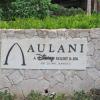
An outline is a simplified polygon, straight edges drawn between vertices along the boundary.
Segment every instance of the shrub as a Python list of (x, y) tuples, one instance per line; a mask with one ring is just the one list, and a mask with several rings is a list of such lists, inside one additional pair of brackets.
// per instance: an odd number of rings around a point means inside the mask
[[(88, 94), (83, 91), (75, 92), (74, 95), (67, 96), (64, 94), (58, 94), (54, 95), (49, 93), (45, 95), (43, 95), (43, 94), (39, 92), (35, 92), (34, 90), (32, 91), (28, 94), (26, 98), (23, 99), (26, 100), (92, 100), (93, 99), (92, 95)], [(11, 95), (11, 93), (9, 93), (6, 89), (4, 92), (0, 92), (0, 100), (16, 100), (15, 95)], [(97, 99), (96, 97), (96, 100), (100, 100), (100, 98)]]
[(12, 96), (6, 89), (4, 92), (0, 92), (0, 100), (15, 100), (15, 96)]
[(47, 96), (44, 96), (40, 93), (39, 92), (31, 91), (31, 93), (25, 98), (28, 100), (49, 100), (51, 99)]
[(11, 3), (10, 14), (11, 12), (12, 18), (16, 17), (17, 18), (24, 18), (35, 17), (43, 19), (44, 18), (49, 15), (49, 10), (50, 0), (16, 0), (16, 1)]
[(81, 8), (73, 8), (73, 7), (69, 9), (67, 8), (65, 13), (67, 17), (68, 16), (71, 16), (74, 15), (72, 16), (80, 14), (85, 14), (85, 10), (84, 12)]
[(85, 10), (84, 12), (81, 8), (72, 8), (74, 7), (70, 8), (64, 8), (64, 7), (57, 4), (54, 4), (50, 5), (50, 7), (51, 15), (60, 16), (70, 16), (74, 15), (72, 16), (80, 14), (85, 14)]
[(33, 91), (31, 91), (31, 93), (27, 96), (26, 100), (92, 100), (92, 96), (89, 95), (83, 91), (75, 92), (74, 95), (66, 96), (64, 95), (66, 94), (58, 94), (52, 97), (54, 98), (51, 98), (50, 95), (49, 93), (46, 97), (46, 95), (42, 95), (41, 93)]
[(57, 95), (52, 98), (48, 93), (47, 97), (46, 95), (42, 95), (41, 93), (33, 91), (31, 91), (31, 92), (26, 98), (26, 100), (66, 100), (66, 98), (65, 94), (61, 94)]
[(43, 19), (44, 18), (49, 15), (49, 7), (51, 3), (51, 0), (3, 0), (5, 1), (0, 1), (0, 7), (2, 8), (3, 12), (3, 20), (14, 20), (16, 18), (24, 18), (35, 17)]
[(73, 98), (73, 100), (91, 100), (91, 96), (87, 95), (84, 91), (79, 91), (81, 92), (75, 92)]
[(64, 9), (64, 7), (57, 4), (51, 4), (50, 6), (51, 16), (54, 15), (54, 16), (58, 16), (65, 15), (66, 9), (65, 7)]
[[(78, 8), (73, 8), (67, 9), (69, 8), (65, 8), (62, 6), (57, 4), (53, 4), (52, 5), (51, 0), (3, 0), (5, 1), (0, 1), (0, 8), (1, 6), (3, 13), (2, 11), (2, 15), (3, 17), (0, 16), (1, 19), (2, 17), (2, 20), (15, 20), (15, 18), (38, 18), (42, 19), (48, 16), (48, 15), (53, 16), (69, 16), (78, 14), (82, 14), (85, 12), (82, 9)], [(1, 15), (1, 10), (0, 13)]]

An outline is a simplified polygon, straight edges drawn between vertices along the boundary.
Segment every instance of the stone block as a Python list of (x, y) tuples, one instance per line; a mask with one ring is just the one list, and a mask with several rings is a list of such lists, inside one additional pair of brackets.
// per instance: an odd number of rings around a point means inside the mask
[(6, 31), (6, 36), (11, 38), (12, 36), (14, 39), (15, 35), (15, 30), (14, 29), (10, 29)]
[(94, 41), (95, 47), (96, 50), (100, 50), (100, 39), (99, 41), (98, 39)]
[(1, 69), (1, 74), (5, 76), (9, 76), (11, 74), (17, 70), (9, 69), (10, 70), (6, 69)]
[(71, 30), (69, 30), (68, 35), (68, 37), (75, 38), (79, 38), (80, 36), (80, 31), (75, 29)]
[(9, 88), (11, 85), (11, 83), (7, 77), (3, 77), (1, 78), (0, 76), (0, 89), (2, 89), (6, 87), (7, 88)]
[(57, 36), (57, 31), (55, 30), (49, 30), (48, 33), (48, 37), (51, 38), (56, 38)]
[(25, 34), (24, 32), (26, 38), (31, 38), (37, 34), (36, 29), (29, 29), (25, 30)]
[(100, 70), (100, 50), (95, 50), (94, 57), (94, 59), (96, 66), (97, 69)]
[(1, 36), (3, 38), (25, 38), (24, 34), (24, 30), (18, 29), (11, 29), (7, 30), (4, 30), (6, 31), (2, 33)]
[(81, 78), (76, 75), (74, 75), (74, 77), (72, 79), (72, 89), (75, 91), (79, 91), (83, 90), (82, 83), (83, 83), (83, 79), (82, 81)]
[(59, 83), (64, 83), (65, 79), (64, 81), (64, 76), (61, 71), (57, 71), (53, 76), (54, 79)]
[(79, 78), (81, 79), (79, 80), (83, 80), (87, 79), (88, 74), (87, 74), (86, 70), (82, 71), (77, 71), (73, 74), (75, 75)]
[(91, 68), (96, 67), (96, 62), (94, 60), (94, 56), (87, 56), (87, 66), (85, 67)]
[(89, 31), (81, 31), (80, 34), (80, 38), (85, 38), (89, 37), (90, 33)]
[(48, 80), (50, 84), (49, 85), (49, 89), (51, 89), (59, 82), (57, 81), (52, 77), (48, 79)]
[(90, 34), (91, 38), (95, 39), (99, 39), (98, 38), (100, 39), (100, 30), (99, 28), (97, 29), (92, 29), (90, 32)]
[(43, 77), (43, 72), (42, 74), (41, 70), (25, 70), (24, 75), (24, 79), (39, 79), (37, 78)]
[(23, 91), (23, 92), (25, 95), (29, 94), (31, 90), (39, 91), (44, 92), (44, 90), (49, 88), (49, 82), (45, 80), (41, 80), (31, 79), (27, 79), (29, 80), (24, 80), (16, 86), (20, 87)]
[(99, 89), (100, 91), (100, 76), (95, 82), (95, 88)]
[(88, 75), (87, 71), (79, 71), (75, 72), (72, 78), (72, 84), (73, 90), (78, 91), (82, 90), (87, 91), (89, 91), (93, 86), (94, 88), (94, 80)]
[(66, 31), (66, 29), (57, 29), (57, 36), (60, 37), (58, 38), (65, 37), (65, 34), (67, 34)]
[(95, 51), (95, 46), (94, 42), (91, 41), (87, 43), (88, 47), (88, 50), (87, 55), (89, 56), (93, 56)]
[(1, 35), (2, 40), (3, 39), (7, 38), (7, 37), (6, 33), (2, 32)]
[(7, 32), (6, 31), (6, 29), (0, 29), (0, 34)]
[(98, 80), (100, 77), (100, 71), (99, 71), (95, 68), (88, 68), (87, 71), (88, 75), (94, 80)]
[(50, 88), (50, 91), (53, 92), (60, 93), (64, 93), (68, 91), (67, 89), (66, 91), (66, 87), (65, 89), (64, 84), (60, 83), (56, 83), (58, 84), (54, 85), (54, 87)]
[(14, 85), (19, 83), (23, 81), (23, 77), (20, 73), (19, 71), (15, 71), (15, 72), (9, 75), (8, 77), (9, 79), (12, 83), (13, 85), (14, 83)]
[(48, 32), (49, 31), (45, 30), (39, 29), (41, 30), (36, 30), (36, 31), (38, 35), (38, 37), (42, 38), (46, 38)]

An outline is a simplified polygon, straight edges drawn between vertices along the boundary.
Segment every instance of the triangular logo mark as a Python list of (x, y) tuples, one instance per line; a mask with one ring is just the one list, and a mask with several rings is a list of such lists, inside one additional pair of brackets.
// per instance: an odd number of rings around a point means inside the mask
[(15, 46), (19, 46), (18, 47), (21, 52), (22, 58), (22, 65), (25, 66), (26, 65), (25, 62), (25, 57), (22, 49), (18, 43), (14, 43), (9, 50), (6, 57), (4, 65), (8, 65), (8, 59), (10, 54), (12, 50)]

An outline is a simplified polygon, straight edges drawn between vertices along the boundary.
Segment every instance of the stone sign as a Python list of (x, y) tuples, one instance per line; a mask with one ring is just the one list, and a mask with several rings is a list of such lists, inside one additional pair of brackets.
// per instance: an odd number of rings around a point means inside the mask
[(79, 69), (81, 70), (86, 68), (87, 60), (87, 39), (85, 38), (76, 38), (70, 39), (60, 38), (51, 38), (53, 39), (47, 38), (41, 38), (37, 37), (39, 38), (23, 39), (2, 39), (1, 54), (1, 68), (23, 69)]

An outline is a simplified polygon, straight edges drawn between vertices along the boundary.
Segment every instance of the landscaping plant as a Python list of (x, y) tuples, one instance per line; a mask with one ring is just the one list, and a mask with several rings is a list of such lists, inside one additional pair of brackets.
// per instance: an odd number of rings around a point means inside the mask
[[(80, 8), (66, 8), (60, 5), (57, 4), (53, 4), (52, 5), (51, 0), (1, 0), (0, 3), (0, 19), (9, 21), (14, 20), (17, 18), (36, 18), (43, 19), (47, 17), (48, 16), (70, 16), (78, 14), (81, 14), (86, 13)], [(1, 17), (2, 16), (4, 17)]]
[(68, 29), (73, 28), (78, 29), (76, 28), (83, 29), (96, 28), (100, 28), (100, 14), (97, 15), (96, 13), (94, 16), (94, 14), (90, 16), (84, 15), (68, 16), (63, 16), (53, 17), (49, 17), (49, 16), (41, 20), (42, 19), (35, 18), (31, 18), (19, 19), (15, 19), (15, 21), (0, 21), (0, 28), (3, 29), (3, 28), (10, 29), (33, 29), (31, 28), (40, 29), (55, 29), (64, 28)]
[(10, 93), (6, 90), (3, 92), (0, 91), (0, 100), (15, 100), (15, 95), (11, 95), (11, 93)]
[(0, 9), (4, 10), (3, 11), (3, 20), (14, 20), (16, 18), (23, 18), (36, 17), (42, 19), (46, 17), (48, 14), (49, 16), (49, 7), (51, 3), (51, 0), (1, 0), (0, 3)]
[(26, 100), (66, 100), (66, 98), (65, 94), (63, 94), (55, 95), (54, 97), (49, 94), (47, 95), (42, 95), (41, 93), (33, 91), (31, 91), (31, 93), (27, 96)]
[(81, 92), (75, 92), (73, 98), (73, 100), (91, 100), (92, 99), (90, 95), (87, 94), (83, 91), (79, 91)]

